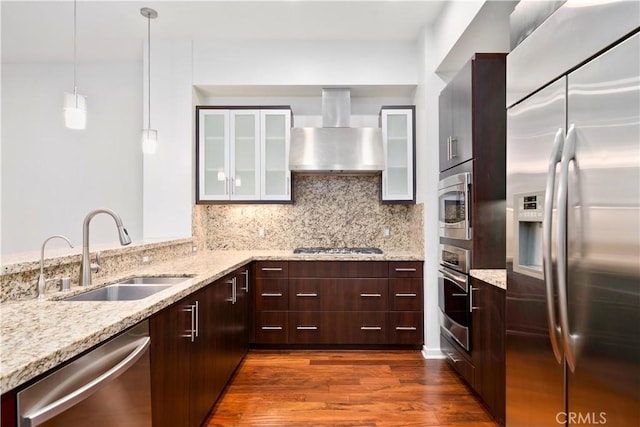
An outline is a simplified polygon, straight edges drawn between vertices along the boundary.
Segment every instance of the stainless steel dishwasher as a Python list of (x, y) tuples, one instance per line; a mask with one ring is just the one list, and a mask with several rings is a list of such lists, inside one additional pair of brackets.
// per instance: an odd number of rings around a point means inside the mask
[(149, 351), (150, 341), (148, 321), (144, 321), (109, 340), (75, 360), (17, 393), (19, 427), (45, 426), (133, 427), (151, 427), (151, 396)]

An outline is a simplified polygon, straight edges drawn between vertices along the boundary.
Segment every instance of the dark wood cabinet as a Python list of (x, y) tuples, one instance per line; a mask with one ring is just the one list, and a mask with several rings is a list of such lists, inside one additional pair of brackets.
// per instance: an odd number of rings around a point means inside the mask
[(439, 164), (441, 172), (473, 158), (477, 159), (486, 151), (490, 157), (494, 150), (505, 150), (504, 139), (506, 128), (506, 82), (505, 53), (476, 53), (461, 69), (441, 92), (439, 99)]
[(249, 315), (250, 309), (248, 266), (208, 285), (199, 291), (155, 314), (150, 318), (153, 426), (198, 426), (202, 424), (248, 349), (250, 333)]
[(272, 261), (256, 263), (255, 296), (256, 301), (255, 342), (259, 345), (389, 345), (418, 346), (423, 344), (423, 305), (422, 262), (384, 261)]
[(1, 398), (0, 421), (0, 425), (5, 426), (17, 426), (17, 411), (16, 394), (15, 390), (12, 390), (2, 394)]
[(487, 406), (494, 417), (499, 423), (504, 424), (505, 418), (505, 328), (505, 290), (471, 277), (474, 310), (472, 314), (472, 357), (475, 368), (475, 389)]

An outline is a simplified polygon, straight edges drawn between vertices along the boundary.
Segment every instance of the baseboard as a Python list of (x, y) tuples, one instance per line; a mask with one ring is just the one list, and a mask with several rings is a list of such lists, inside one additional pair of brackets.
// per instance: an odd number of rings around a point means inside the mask
[(443, 359), (447, 357), (441, 352), (440, 348), (428, 348), (423, 346), (421, 353), (424, 359)]

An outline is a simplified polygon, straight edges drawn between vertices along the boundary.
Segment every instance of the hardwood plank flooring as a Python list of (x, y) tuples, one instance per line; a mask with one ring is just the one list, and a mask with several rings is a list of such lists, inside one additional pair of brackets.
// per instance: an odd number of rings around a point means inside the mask
[(497, 427), (497, 425), (472, 393), (444, 360), (424, 360), (419, 351), (276, 351), (252, 350), (245, 358), (215, 408), (206, 426), (439, 426)]

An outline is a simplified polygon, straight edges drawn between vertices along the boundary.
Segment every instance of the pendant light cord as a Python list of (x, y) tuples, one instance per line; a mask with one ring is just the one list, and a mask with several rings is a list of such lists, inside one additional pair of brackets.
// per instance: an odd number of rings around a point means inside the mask
[(73, 78), (74, 93), (75, 101), (75, 107), (78, 108), (77, 85), (76, 77), (77, 57), (77, 45), (76, 41), (77, 35), (77, 2), (78, 1), (74, 0), (74, 24), (73, 29), (74, 45), (73, 59), (74, 57)]
[(150, 90), (151, 84), (151, 73), (150, 50), (151, 46), (150, 39), (150, 25), (151, 17), (150, 13), (147, 17), (148, 21), (148, 129), (151, 129), (151, 88)]

